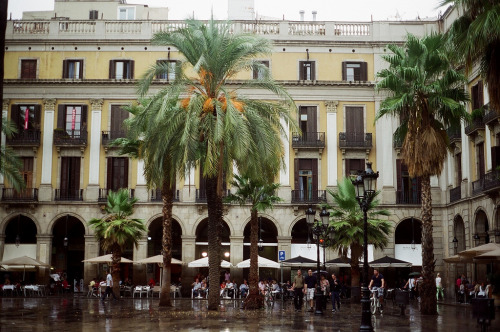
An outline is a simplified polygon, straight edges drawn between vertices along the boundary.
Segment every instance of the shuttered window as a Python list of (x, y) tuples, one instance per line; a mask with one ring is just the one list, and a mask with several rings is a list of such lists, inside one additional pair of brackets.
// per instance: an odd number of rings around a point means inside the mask
[(174, 60), (157, 60), (157, 65), (162, 65), (164, 69), (163, 73), (157, 75), (156, 79), (161, 79), (169, 81), (174, 81), (176, 76), (176, 66), (178, 61)]
[(111, 105), (111, 113), (110, 134), (110, 138), (113, 139), (125, 137), (126, 133), (125, 128), (123, 122), (127, 119), (129, 114), (127, 111), (123, 110), (122, 105)]
[(70, 59), (72, 60), (64, 60), (63, 63), (63, 78), (70, 79), (82, 79), (83, 77), (83, 60), (76, 60)]
[(107, 189), (109, 190), (116, 191), (122, 188), (128, 188), (128, 176), (129, 162), (128, 158), (124, 157), (110, 157), (107, 161)]
[(81, 157), (61, 157), (61, 168), (60, 189), (60, 193), (61, 197), (79, 197), (80, 183), (80, 175)]
[[(265, 71), (261, 68), (255, 68), (253, 71), (253, 79), (257, 79), (261, 80), (265, 78)], [(269, 69), (270, 66), (269, 61), (259, 61), (261, 64)]]
[(40, 118), (41, 116), (40, 105), (13, 105), (11, 111), (11, 120), (15, 125), (15, 126), (20, 134), (24, 130), (40, 130)]
[(482, 107), (484, 105), (483, 88), (483, 83), (484, 82), (480, 81), (478, 83), (471, 88), (472, 106), (472, 110), (478, 109)]
[(134, 61), (132, 60), (110, 60), (109, 71), (109, 78), (112, 79), (133, 79), (134, 77)]
[(314, 80), (316, 79), (315, 74), (315, 62), (313, 61), (300, 61), (299, 64), (299, 80)]
[(367, 81), (367, 63), (365, 62), (343, 62), (342, 65), (342, 80), (345, 81), (352, 81), (350, 82), (359, 81)]
[(36, 79), (37, 65), (37, 60), (35, 59), (30, 59), (28, 60), (21, 60), (21, 69), (20, 78), (23, 79)]
[(305, 140), (307, 133), (316, 133), (317, 131), (317, 107), (313, 106), (301, 106), (300, 109), (300, 129)]

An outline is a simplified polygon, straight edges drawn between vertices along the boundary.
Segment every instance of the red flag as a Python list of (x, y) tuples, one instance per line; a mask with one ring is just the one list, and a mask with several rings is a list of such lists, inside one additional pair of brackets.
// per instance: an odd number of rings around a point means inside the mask
[(76, 114), (76, 110), (77, 109), (73, 108), (72, 113), (72, 117), (71, 130), (75, 130)]
[(29, 114), (29, 109), (30, 108), (26, 107), (25, 112), (24, 121), (25, 119), (24, 124), (24, 130), (28, 130)]

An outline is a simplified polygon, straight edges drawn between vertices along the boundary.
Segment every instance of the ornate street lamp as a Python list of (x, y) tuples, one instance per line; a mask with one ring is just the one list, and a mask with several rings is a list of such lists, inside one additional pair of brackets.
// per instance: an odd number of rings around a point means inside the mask
[(379, 173), (375, 173), (372, 169), (372, 162), (367, 162), (365, 171), (358, 175), (357, 179), (352, 181), (357, 193), (357, 200), (363, 213), (364, 221), (364, 233), (363, 254), (364, 258), (363, 269), (362, 299), (361, 298), (362, 307), (362, 311), (360, 331), (373, 331), (370, 308), (369, 291), (367, 286), (368, 274), (368, 229), (367, 212), (376, 192), (376, 183)]
[(457, 236), (455, 236), (452, 241), (453, 243), (454, 250), (454, 254), (457, 254), (458, 244), (458, 239), (455, 237)]
[(494, 232), (495, 243), (500, 243), (500, 230), (496, 229)]
[(474, 234), (475, 246), (478, 246), (480, 242), (480, 237), (478, 233), (476, 233)]
[(67, 231), (68, 215), (66, 215), (65, 228), (65, 236), (63, 240), (63, 244), (67, 249), (68, 243)]
[(258, 251), (262, 251), (264, 250), (263, 245), (264, 242), (261, 236), (261, 217), (259, 217), (259, 234), (258, 247)]
[(20, 219), (21, 215), (19, 213), (17, 223), (17, 234), (15, 239), (15, 243), (16, 247), (19, 247), (21, 241), (20, 238), (20, 232), (19, 234), (20, 226)]

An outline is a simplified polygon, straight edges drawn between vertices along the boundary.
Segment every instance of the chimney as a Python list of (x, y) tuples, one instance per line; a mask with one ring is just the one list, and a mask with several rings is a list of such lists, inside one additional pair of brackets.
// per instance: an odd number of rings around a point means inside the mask
[(316, 20), (317, 11), (312, 11), (312, 12), (313, 21), (317, 21)]
[(299, 12), (300, 16), (300, 21), (304, 21), (304, 17), (305, 11), (304, 10), (300, 10)]

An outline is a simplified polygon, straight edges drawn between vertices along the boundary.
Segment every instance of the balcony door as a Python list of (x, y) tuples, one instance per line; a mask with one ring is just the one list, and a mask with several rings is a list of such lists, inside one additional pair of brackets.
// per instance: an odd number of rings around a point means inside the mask
[(363, 107), (346, 107), (345, 111), (346, 125), (346, 140), (349, 142), (360, 142), (358, 143), (364, 142), (364, 112)]
[(60, 194), (61, 198), (78, 198), (80, 189), (80, 177), (81, 157), (61, 157), (61, 167), (60, 190)]
[(318, 159), (295, 159), (295, 190), (298, 190), (298, 197), (302, 200), (312, 200), (318, 197)]
[(308, 141), (308, 136), (310, 136), (310, 140), (316, 140), (317, 124), (317, 107), (313, 106), (301, 106), (300, 109), (300, 121), (299, 125), (302, 132), (303, 141)]
[(109, 190), (116, 191), (122, 188), (128, 188), (128, 175), (129, 161), (127, 157), (109, 157), (107, 165), (107, 189)]
[(125, 137), (126, 132), (123, 123), (128, 117), (129, 113), (122, 109), (123, 105), (111, 105), (111, 113), (110, 134), (110, 138), (113, 139)]
[(396, 159), (397, 177), (397, 204), (420, 204), (421, 200), (421, 183), (420, 178), (412, 178), (409, 176), (408, 167), (404, 164), (402, 159)]
[(57, 128), (65, 130), (68, 135), (72, 138), (80, 138), (83, 132), (87, 131), (87, 105), (58, 105), (58, 111)]

